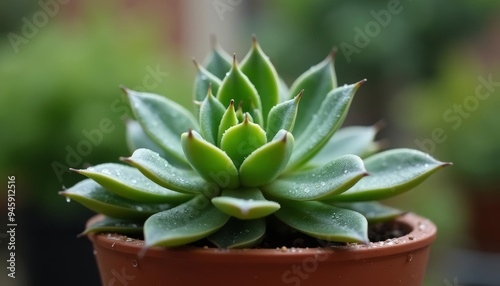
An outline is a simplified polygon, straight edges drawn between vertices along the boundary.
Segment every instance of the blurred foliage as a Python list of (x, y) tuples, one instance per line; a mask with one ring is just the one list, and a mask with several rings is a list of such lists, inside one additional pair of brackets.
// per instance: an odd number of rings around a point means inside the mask
[[(311, 63), (318, 62), (325, 58), (331, 47), (336, 47), (335, 66), (339, 72), (339, 84), (349, 84), (365, 78), (369, 80), (359, 91), (357, 97), (364, 100), (354, 100), (351, 115), (345, 120), (348, 125), (373, 124), (381, 120), (393, 120), (387, 116), (389, 112), (388, 106), (379, 102), (389, 102), (402, 90), (416, 82), (428, 79), (434, 76), (439, 58), (448, 45), (457, 40), (471, 37), (484, 27), (485, 22), (500, 5), (497, 0), (475, 1), (471, 0), (413, 1), (381, 0), (359, 0), (355, 1), (323, 0), (309, 2), (277, 0), (255, 2), (244, 26), (247, 33), (256, 33), (262, 46), (266, 48), (274, 64), (287, 83)], [(388, 122), (387, 127), (380, 132), (381, 137), (393, 137), (392, 122)], [(358, 43), (364, 36), (366, 43)], [(400, 12), (390, 13), (389, 8)], [(288, 60), (291, 55), (295, 60)]]
[[(37, 33), (27, 44), (20, 44), (17, 55), (7, 37), (2, 37), (0, 44), (0, 129), (2, 133), (2, 151), (0, 155), (0, 173), (16, 174), (23, 190), (18, 196), (30, 203), (22, 205), (44, 208), (47, 215), (57, 215), (59, 220), (68, 220), (72, 216), (60, 216), (61, 209), (65, 213), (82, 209), (63, 206), (64, 200), (56, 194), (65, 186), (70, 186), (79, 179), (77, 175), (67, 172), (58, 177), (53, 168), (53, 163), (76, 168), (109, 160), (116, 161), (118, 157), (129, 154), (124, 139), (124, 119), (128, 111), (125, 107), (125, 98), (119, 88), (121, 84), (131, 88), (177, 97), (181, 103), (187, 105), (191, 98), (191, 78), (194, 72), (188, 56), (177, 58), (186, 59), (180, 64), (175, 60), (178, 55), (170, 56), (162, 34), (160, 22), (135, 11), (126, 11), (117, 8), (115, 2), (109, 2), (94, 10), (95, 4), (80, 7), (75, 15), (60, 15), (56, 18), (51, 18), (47, 26), (39, 27)], [(84, 132), (98, 129), (102, 120), (111, 123), (110, 132), (104, 133), (101, 140), (96, 135), (90, 151), (81, 147), (82, 162), (76, 166), (66, 159), (70, 149), (77, 151), (83, 141), (89, 141)], [(22, 27), (18, 27), (14, 32), (21, 36)]]
[[(399, 110), (398, 117), (402, 119), (405, 126), (413, 128), (418, 137), (417, 141), (426, 149), (432, 149), (435, 156), (454, 162), (454, 166), (450, 171), (454, 175), (453, 179), (469, 186), (482, 187), (486, 189), (496, 187), (499, 181), (500, 157), (500, 131), (498, 124), (500, 105), (500, 63), (492, 67), (485, 68), (477, 55), (470, 48), (458, 47), (448, 52), (438, 63), (439, 69), (436, 77), (432, 80), (408, 90), (407, 94), (402, 96), (406, 104), (396, 101), (395, 105), (407, 107)], [(425, 109), (425, 115), (420, 111)]]
[[(288, 72), (294, 75), (313, 60), (319, 61), (327, 55), (330, 47), (337, 47), (336, 65), (343, 75), (341, 82), (356, 82), (362, 75), (375, 82), (383, 78), (400, 79), (407, 77), (419, 77), (432, 75), (436, 61), (444, 47), (452, 41), (475, 33), (498, 5), (498, 1), (494, 0), (475, 1), (471, 0), (413, 1), (381, 0), (338, 1), (324, 0), (309, 2), (278, 0), (259, 4), (266, 10), (259, 11), (249, 19), (253, 24), (248, 27), (259, 31), (258, 35), (261, 42), (273, 43), (270, 54), (274, 54), (273, 59), (283, 72)], [(356, 46), (354, 39), (357, 33), (357, 27), (369, 38), (366, 47)], [(359, 48), (359, 53), (354, 53), (350, 56), (342, 51), (342, 42)], [(292, 61), (287, 60), (290, 54), (295, 52), (297, 58)], [(273, 40), (279, 34), (280, 41)], [(400, 12), (391, 13), (392, 9)], [(289, 53), (271, 51), (285, 51)]]

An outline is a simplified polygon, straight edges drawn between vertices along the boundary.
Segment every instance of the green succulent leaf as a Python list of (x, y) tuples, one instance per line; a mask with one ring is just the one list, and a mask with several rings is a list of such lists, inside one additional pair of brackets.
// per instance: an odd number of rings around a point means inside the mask
[(260, 99), (256, 89), (252, 83), (244, 73), (240, 69), (237, 64), (235, 56), (234, 58), (232, 68), (222, 82), (222, 83), (217, 94), (217, 99), (225, 106), (229, 106), (231, 100), (234, 100), (237, 105), (241, 104), (242, 112), (249, 112), (254, 109), (261, 109), (261, 104)]
[(321, 202), (311, 201), (304, 201), (302, 202), (294, 201), (281, 202), (281, 209), (276, 212), (275, 216), (286, 224), (295, 229), (308, 235), (328, 241), (343, 242), (347, 242), (368, 243), (369, 241), (367, 233), (368, 225), (366, 218), (361, 214), (351, 210), (339, 208)]
[(76, 201), (89, 209), (107, 216), (112, 217), (129, 220), (136, 220), (145, 219), (155, 213), (171, 208), (173, 204), (153, 204), (141, 203), (120, 197), (109, 191), (91, 179), (85, 179), (76, 184), (72, 187), (61, 192), (60, 194), (72, 200)]
[[(262, 114), (268, 114), (272, 107), (278, 104), (279, 100), (279, 77), (274, 67), (270, 61), (267, 55), (265, 55), (257, 41), (256, 37), (253, 37), (253, 43), (251, 49), (242, 61), (241, 66), (241, 70), (249, 79), (255, 87), (260, 97), (262, 108)], [(266, 126), (266, 122), (267, 118), (264, 118), (263, 126)]]
[(403, 213), (402, 211), (382, 204), (378, 202), (355, 202), (351, 203), (335, 203), (334, 206), (355, 211), (360, 213), (365, 216), (369, 223), (375, 223), (387, 221), (394, 219)]
[(330, 139), (325, 145), (308, 163), (312, 165), (323, 165), (332, 159), (345, 154), (353, 154), (362, 157), (372, 151), (373, 151), (374, 139), (378, 131), (377, 126), (352, 126), (339, 129)]
[(203, 101), (200, 108), (200, 115), (199, 119), (200, 125), (200, 130), (202, 135), (204, 139), (213, 144), (216, 145), (216, 141), (218, 137), (219, 131), (219, 126), (226, 109), (212, 94), (210, 87), (208, 93), (206, 97)]
[(217, 77), (222, 80), (230, 69), (231, 67), (231, 57), (228, 53), (223, 50), (216, 40), (215, 37), (211, 37), (211, 41), (212, 51), (204, 61), (204, 65), (208, 71)]
[(245, 159), (249, 155), (267, 142), (265, 131), (257, 124), (250, 122), (247, 113), (243, 122), (226, 130), (221, 139), (220, 149), (222, 149), (232, 160), (237, 169)]
[(238, 171), (230, 157), (225, 152), (213, 145), (203, 139), (197, 132), (192, 130), (181, 135), (182, 146), (186, 157), (195, 171), (208, 182), (212, 182), (223, 188), (235, 188), (239, 186), (239, 180)]
[(294, 98), (278, 104), (272, 108), (268, 114), (268, 118), (266, 128), (266, 132), (268, 141), (270, 141), (276, 134), (279, 130), (283, 129), (292, 132), (295, 121), (299, 103), (302, 93), (301, 92)]
[(228, 107), (223, 116), (220, 122), (219, 128), (218, 129), (218, 133), (217, 146), (220, 146), (220, 143), (223, 135), (227, 129), (238, 124), (238, 119), (234, 106), (234, 100), (231, 100), (229, 107)]
[(90, 233), (108, 232), (112, 233), (129, 234), (142, 234), (143, 230), (143, 225), (144, 221), (136, 221), (120, 219), (108, 217), (103, 217), (103, 219), (97, 221), (87, 227), (80, 235), (86, 235)]
[[(193, 100), (200, 102), (204, 100), (208, 90), (210, 86), (213, 94), (217, 94), (219, 88), (222, 82), (218, 77), (211, 73), (206, 69), (195, 61), (194, 62), (195, 66), (197, 69), (197, 74), (195, 79)], [(226, 72), (230, 69), (230, 65), (226, 71)]]
[(192, 196), (173, 191), (162, 187), (156, 184), (145, 176), (137, 169), (129, 166), (113, 163), (106, 163), (79, 170), (73, 170), (92, 179), (111, 192), (122, 197), (139, 202), (162, 203), (171, 203), (176, 204), (184, 202), (191, 198)]
[(325, 60), (314, 66), (297, 78), (290, 88), (289, 97), (295, 96), (304, 89), (304, 95), (301, 100), (301, 104), (299, 108), (293, 134), (297, 139), (302, 136), (302, 134), (312, 120), (315, 113), (321, 106), (326, 94), (338, 86), (335, 73), (333, 66), (333, 53), (332, 51)]
[(369, 157), (365, 161), (365, 165), (369, 175), (361, 180), (353, 187), (347, 191), (339, 195), (332, 198), (332, 201), (358, 201), (379, 200), (394, 196), (406, 191), (416, 186), (438, 169), (451, 164), (441, 162), (436, 160), (429, 155), (417, 150), (407, 149), (402, 148), (382, 152)]
[(358, 182), (362, 178), (367, 175), (363, 162), (358, 156), (352, 155), (344, 155), (318, 168), (288, 174), (281, 177), (270, 184), (262, 187), (263, 192), (274, 197), (297, 201), (320, 200), (324, 200), (346, 191)]
[(209, 187), (213, 188), (212, 192), (218, 193), (218, 186), (209, 184), (196, 172), (192, 170), (178, 168), (170, 164), (157, 153), (148, 149), (137, 149), (132, 155), (131, 157), (121, 158), (123, 161), (128, 163), (136, 168), (144, 175), (157, 184), (168, 189), (178, 192), (188, 194), (198, 194), (207, 192)]
[(288, 86), (282, 78), (279, 78), (278, 88), (279, 92), (279, 102), (283, 102), (287, 100), (289, 100), (292, 95), (289, 92)]
[(265, 233), (266, 227), (265, 219), (243, 220), (239, 220), (235, 218), (231, 218), (223, 227), (213, 234), (208, 237), (209, 241), (219, 248), (227, 249), (240, 248), (252, 248), (261, 241)]
[(256, 219), (267, 216), (277, 211), (280, 207), (278, 203), (265, 199), (260, 190), (258, 189), (250, 189), (247, 188), (243, 189), (227, 189), (222, 191), (222, 195), (212, 199), (212, 203), (221, 211), (227, 214), (242, 220)]
[(181, 164), (188, 165), (183, 154), (180, 139), (180, 134), (190, 129), (198, 130), (198, 124), (192, 115), (182, 106), (164, 97), (155, 94), (136, 92), (125, 88), (126, 93), (128, 94), (131, 107), (138, 121), (141, 125), (146, 133), (151, 138), (168, 153), (171, 157), (176, 159)]
[(165, 246), (170, 247), (182, 245), (190, 243), (206, 237), (215, 232), (226, 224), (230, 216), (219, 211), (216, 207), (211, 204), (209, 199), (204, 196), (200, 195), (185, 203), (176, 207), (153, 215), (147, 219), (144, 225), (144, 229), (145, 243), (146, 247), (157, 246)]
[(137, 149), (142, 148), (146, 148), (155, 151), (163, 157), (166, 158), (168, 157), (168, 153), (167, 153), (144, 132), (141, 126), (137, 121), (133, 120), (128, 120), (126, 123), (126, 138), (129, 149), (132, 152)]
[(282, 172), (285, 168), (292, 154), (294, 145), (294, 140), (293, 135), (285, 130), (281, 130), (272, 141), (262, 146), (249, 155), (243, 162), (240, 167), (240, 181), (243, 186), (250, 187), (257, 187), (265, 185), (276, 179)]
[[(358, 88), (364, 81), (361, 81), (355, 84), (339, 87), (329, 92), (323, 102), (321, 106), (309, 123), (306, 129), (301, 133), (299, 138), (296, 137), (298, 147), (294, 152), (286, 171), (291, 170), (304, 164), (320, 150), (328, 141), (343, 122), (347, 114), (348, 109), (355, 93)], [(299, 121), (297, 117), (296, 123)], [(299, 112), (300, 115), (300, 107)]]

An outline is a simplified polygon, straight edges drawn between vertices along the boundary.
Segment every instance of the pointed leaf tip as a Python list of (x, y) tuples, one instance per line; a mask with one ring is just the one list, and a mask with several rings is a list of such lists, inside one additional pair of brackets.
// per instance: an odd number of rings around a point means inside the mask
[(337, 47), (332, 47), (332, 48), (329, 53), (327, 57), (327, 60), (333, 60), (335, 57), (338, 51)]
[(213, 96), (212, 93), (212, 82), (209, 82), (208, 88), (208, 92), (207, 95), (209, 96)]
[(362, 85), (367, 82), (367, 81), (366, 77), (365, 79), (363, 79), (355, 83), (356, 87), (357, 88), (358, 88)]
[(233, 63), (232, 63), (234, 68), (238, 67), (237, 66), (237, 64), (236, 53), (233, 53)]
[(300, 98), (303, 96), (304, 90), (303, 88), (297, 95), (295, 98), (296, 102), (300, 101)]
[(123, 85), (119, 85), (119, 87), (126, 96), (129, 92), (129, 89)]
[(200, 65), (199, 64), (193, 56), (192, 61), (198, 71), (200, 69)]

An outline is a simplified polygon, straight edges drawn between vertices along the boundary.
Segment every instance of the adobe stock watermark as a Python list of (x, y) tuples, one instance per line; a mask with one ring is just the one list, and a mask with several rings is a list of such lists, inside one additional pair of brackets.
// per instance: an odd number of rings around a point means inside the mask
[[(494, 81), (492, 74), (490, 74), (486, 77), (479, 75), (477, 78), (478, 82), (473, 95), (466, 96), (461, 103), (456, 103), (452, 106), (444, 111), (442, 115), (442, 118), (445, 123), (449, 124), (449, 129), (455, 131), (461, 127), (464, 121), (480, 108), (481, 102), (488, 99), (496, 89), (500, 87), (500, 81)], [(424, 152), (431, 154), (435, 151), (436, 145), (444, 143), (449, 137), (445, 128), (437, 127), (432, 130), (430, 135), (428, 138), (420, 139), (415, 139), (414, 143)]]
[(385, 9), (377, 11), (373, 10), (370, 13), (372, 19), (364, 25), (363, 29), (357, 26), (353, 28), (355, 33), (352, 44), (345, 42), (340, 43), (340, 49), (349, 64), (352, 60), (351, 56), (354, 54), (360, 54), (364, 48), (365, 48), (369, 45), (373, 38), (377, 37), (381, 33), (382, 29), (388, 26), (394, 18), (392, 17), (399, 14), (404, 10), (403, 6), (399, 0), (389, 0)]
[(323, 250), (319, 251), (313, 255), (305, 257), (300, 263), (292, 265), (289, 270), (287, 270), (282, 274), (281, 279), (284, 284), (291, 284), (295, 286), (301, 286), (302, 282), (310, 278), (311, 275), (318, 270), (321, 262), (328, 260), (331, 254), (327, 249), (332, 246), (330, 241), (317, 239), (318, 244)]
[(112, 276), (113, 276), (109, 281), (106, 286), (117, 286), (119, 285), (126, 286), (130, 284), (128, 283), (134, 280), (136, 276), (134, 275), (127, 274), (126, 269), (125, 267), (121, 267), (121, 272), (119, 272), (114, 269), (111, 272)]
[(239, 6), (244, 1), (242, 0), (213, 0), (212, 4), (220, 20), (223, 21), (224, 19), (224, 15), (226, 12), (230, 12), (234, 11), (235, 7)]
[[(102, 118), (99, 122), (97, 127), (89, 130), (83, 129), (81, 132), (83, 139), (79, 141), (76, 145), (66, 145), (65, 148), (66, 153), (64, 163), (53, 161), (51, 166), (59, 182), (63, 183), (63, 175), (70, 172), (70, 168), (78, 168), (84, 161), (85, 157), (89, 156), (93, 151), (95, 147), (99, 146), (103, 141), (105, 136), (115, 131), (116, 127), (115, 123), (109, 118)], [(134, 87), (134, 90), (139, 91), (148, 91), (157, 88), (159, 85), (169, 74), (160, 70), (159, 64), (156, 67), (146, 66), (146, 74), (143, 78), (141, 86)], [(113, 100), (110, 105), (110, 110), (114, 113), (119, 115), (120, 120), (125, 120), (129, 115), (130, 111), (128, 107), (128, 100), (126, 95), (122, 93), (119, 97)]]
[(443, 280), (444, 285), (449, 286), (461, 286), (458, 281), (458, 277), (456, 277), (452, 280), (454, 281), (450, 281), (447, 279)]
[(20, 50), (19, 46), (22, 44), (26, 44), (38, 34), (39, 30), (44, 27), (48, 24), (50, 19), (55, 17), (59, 13), (61, 6), (66, 4), (71, 0), (40, 0), (37, 5), (41, 8), (30, 17), (24, 17), (20, 20), (23, 22), (20, 35), (13, 32), (8, 33), (7, 37), (16, 55)]

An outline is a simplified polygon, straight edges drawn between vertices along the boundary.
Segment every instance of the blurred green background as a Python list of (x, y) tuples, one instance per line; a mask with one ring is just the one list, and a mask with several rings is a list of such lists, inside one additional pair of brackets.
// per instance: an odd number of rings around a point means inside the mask
[[(383, 119), (386, 127), (380, 135), (388, 140), (390, 147), (418, 148), (455, 165), (433, 177), (415, 190), (387, 203), (427, 216), (439, 226), (439, 237), (434, 245), (425, 285), (453, 285), (455, 279), (462, 285), (493, 285), (498, 273), (488, 272), (488, 267), (475, 271), (464, 257), (499, 260), (496, 234), (488, 232), (500, 227), (494, 219), (486, 230), (476, 229), (487, 218), (477, 218), (477, 209), (488, 210), (495, 218), (500, 214), (494, 203), (500, 203), (498, 182), (500, 155), (500, 19), (500, 4), (497, 0), (343, 1), (255, 1), (241, 0), (179, 1), (65, 1), (61, 0), (23, 1), (8, 0), (0, 2), (0, 176), (15, 175), (17, 187), (18, 251), (18, 279), (1, 285), (98, 285), (97, 271), (89, 242), (84, 238), (76, 238), (91, 213), (77, 204), (67, 202), (56, 193), (82, 178), (65, 170), (111, 161), (129, 153), (124, 140), (124, 123), (128, 113), (119, 85), (169, 96), (186, 106), (190, 104), (194, 71), (191, 56), (200, 61), (209, 50), (209, 34), (215, 34), (225, 49), (241, 59), (249, 48), (252, 34), (256, 34), (261, 45), (288, 84), (301, 73), (327, 56), (332, 47), (337, 47), (335, 63), (339, 84), (351, 83), (367, 77), (368, 83), (359, 90), (345, 125), (371, 125)], [(488, 202), (488, 206), (475, 206), (476, 194), (480, 194), (479, 202)], [(4, 195), (0, 211), (5, 215)]]

